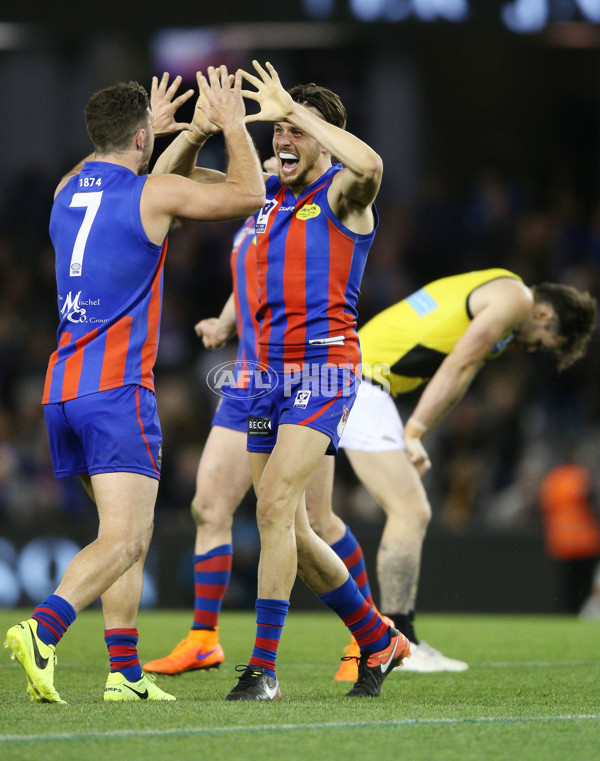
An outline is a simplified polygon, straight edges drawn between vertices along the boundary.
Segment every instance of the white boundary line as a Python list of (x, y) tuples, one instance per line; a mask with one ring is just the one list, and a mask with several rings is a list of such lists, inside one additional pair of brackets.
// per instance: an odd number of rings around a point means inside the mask
[(263, 732), (272, 733), (294, 731), (345, 729), (391, 728), (440, 725), (499, 724), (541, 723), (589, 721), (600, 721), (600, 714), (583, 715), (535, 716), (531, 717), (493, 717), (412, 719), (380, 721), (337, 722), (272, 725), (214, 727), (200, 727), (161, 729), (120, 730), (96, 732), (26, 735), (0, 735), (0, 743), (16, 743), (20, 744), (42, 742), (61, 742), (152, 737), (197, 736), (207, 736)]

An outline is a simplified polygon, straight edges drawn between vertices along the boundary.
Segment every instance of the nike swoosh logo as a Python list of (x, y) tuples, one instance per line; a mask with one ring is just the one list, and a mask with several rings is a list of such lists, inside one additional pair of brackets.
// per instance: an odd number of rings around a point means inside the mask
[(123, 686), (128, 688), (129, 689), (134, 693), (141, 699), (144, 700), (148, 698), (148, 692), (147, 688), (143, 693), (138, 691), (132, 687), (126, 684), (123, 684)]
[(274, 686), (275, 687), (271, 687), (267, 684), (264, 685), (265, 691), (270, 699), (273, 700), (277, 698), (278, 692), (278, 686), (277, 681)]
[(388, 670), (393, 662), (394, 656), (398, 647), (399, 643), (399, 638), (397, 638), (394, 647), (385, 663), (382, 662), (380, 665), (382, 674), (385, 674)]
[(49, 658), (44, 658), (42, 657), (37, 644), (35, 636), (30, 624), (28, 622), (28, 626), (30, 630), (35, 662), (39, 669), (45, 669), (48, 664)]
[(209, 657), (211, 654), (215, 652), (217, 648), (214, 648), (208, 652), (204, 654), (200, 651), (197, 654), (196, 658), (198, 661), (202, 661)]

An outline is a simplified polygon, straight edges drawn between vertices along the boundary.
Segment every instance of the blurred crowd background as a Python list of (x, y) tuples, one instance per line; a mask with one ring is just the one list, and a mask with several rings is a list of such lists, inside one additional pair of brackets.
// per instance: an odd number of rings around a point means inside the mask
[[(584, 14), (584, 3), (548, 4), (546, 22), (522, 35), (502, 24), (501, 9), (518, 3), (497, 3), (498, 18), (445, 17), (436, 9), (469, 7), (469, 3), (373, 3), (382, 13), (370, 21), (351, 19), (341, 2), (288, 2), (288, 17), (267, 3), (274, 16), (243, 23), (208, 17), (175, 22), (145, 19), (139, 29), (87, 24), (58, 31), (43, 24), (0, 24), (0, 97), (5, 107), (0, 132), (3, 171), (0, 176), (0, 534), (12, 543), (42, 527), (64, 531), (95, 522), (95, 512), (77, 482), (53, 478), (40, 401), (47, 359), (55, 347), (57, 313), (53, 253), (47, 231), (53, 191), (61, 175), (91, 150), (81, 112), (92, 91), (121, 79), (137, 79), (149, 88), (152, 74), (183, 74), (186, 86), (195, 87), (194, 72), (212, 63), (250, 68), (252, 57), (273, 62), (286, 86), (313, 80), (339, 92), (349, 111), (348, 128), (375, 148), (384, 159), (384, 181), (378, 203), (380, 224), (365, 273), (359, 305), (360, 324), (432, 279), (474, 269), (506, 266), (530, 284), (553, 281), (573, 284), (598, 296), (600, 289), (600, 26)], [(543, 540), (542, 482), (556, 465), (574, 462), (586, 468), (594, 487), (600, 474), (600, 358), (596, 334), (586, 358), (558, 376), (550, 356), (507, 355), (487, 365), (453, 413), (428, 440), (433, 466), (425, 481), (433, 508), (432, 537), (505, 535)], [(183, 223), (169, 236), (161, 339), (155, 376), (164, 443), (163, 474), (157, 509), (157, 528), (164, 526), (191, 554), (193, 527), (189, 513), (197, 466), (218, 399), (206, 384), (206, 372), (235, 353), (235, 344), (217, 352), (204, 351), (192, 328), (201, 317), (216, 316), (230, 293), (229, 251), (236, 224)], [(356, 521), (375, 537), (382, 520), (378, 507), (358, 485), (343, 455), (337, 457), (336, 509), (351, 524)], [(250, 497), (236, 520), (236, 552), (252, 564), (258, 545)], [(217, 137), (201, 155), (201, 164), (223, 168), (223, 148)], [(270, 155), (270, 127), (255, 124), (251, 130), (263, 159)], [(384, 20), (387, 6), (410, 9), (396, 22)], [(232, 586), (232, 601), (244, 600), (244, 574)], [(401, 399), (401, 414), (407, 417), (417, 395)], [(420, 17), (416, 10), (431, 7), (433, 18)], [(158, 139), (155, 156), (169, 143)], [(178, 117), (190, 119), (191, 104)], [(592, 490), (585, 498), (597, 510)]]

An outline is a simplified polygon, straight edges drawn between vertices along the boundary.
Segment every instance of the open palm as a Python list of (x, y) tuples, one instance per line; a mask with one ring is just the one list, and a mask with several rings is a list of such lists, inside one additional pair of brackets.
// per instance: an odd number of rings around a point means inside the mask
[(243, 121), (245, 114), (245, 108), (241, 92), (242, 77), (240, 70), (231, 78), (225, 65), (216, 68), (209, 65), (206, 78), (201, 72), (196, 73), (200, 91), (200, 96), (197, 102), (194, 117), (194, 125), (201, 131), (207, 133), (222, 130), (229, 124)]
[(175, 121), (175, 114), (179, 107), (184, 104), (195, 92), (189, 89), (177, 98), (175, 95), (182, 81), (182, 77), (178, 75), (169, 86), (169, 73), (165, 72), (159, 82), (157, 76), (152, 76), (151, 97), (151, 108), (153, 115), (154, 134), (159, 137), (190, 128), (188, 123)]
[(259, 113), (246, 115), (245, 122), (261, 121), (282, 121), (286, 119), (294, 108), (295, 104), (288, 92), (283, 88), (276, 70), (268, 61), (265, 65), (268, 72), (255, 60), (252, 60), (253, 65), (259, 75), (259, 77), (242, 70), (242, 77), (256, 88), (256, 90), (242, 90), (242, 96), (255, 101), (260, 105)]

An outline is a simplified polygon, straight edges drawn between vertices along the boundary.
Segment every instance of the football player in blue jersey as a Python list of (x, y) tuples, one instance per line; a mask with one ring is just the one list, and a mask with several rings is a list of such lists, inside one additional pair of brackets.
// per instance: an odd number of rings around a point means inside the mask
[(37, 606), (31, 617), (7, 630), (6, 645), (26, 672), (29, 697), (36, 702), (63, 702), (54, 685), (55, 647), (79, 612), (101, 596), (111, 670), (104, 691), (104, 700), (174, 700), (141, 671), (137, 650), (137, 612), (141, 595), (143, 566), (152, 532), (154, 507), (160, 475), (161, 435), (154, 394), (152, 370), (157, 352), (167, 234), (174, 217), (213, 221), (247, 217), (261, 207), (266, 193), (260, 163), (244, 122), (245, 114), (240, 71), (231, 79), (224, 65), (199, 76), (207, 121), (223, 132), (229, 165), (223, 182), (209, 186), (173, 175), (147, 176), (155, 135), (191, 128), (174, 120), (175, 109), (191, 92), (173, 100), (179, 79), (169, 87), (167, 74), (152, 84), (158, 122), (155, 126), (147, 92), (136, 82), (120, 83), (94, 93), (85, 109), (87, 127), (95, 152), (63, 177), (56, 190), (49, 229), (55, 250), (59, 314), (58, 348), (49, 361), (43, 401), (56, 477), (79, 475), (98, 509), (99, 536), (71, 561), (56, 591)]

